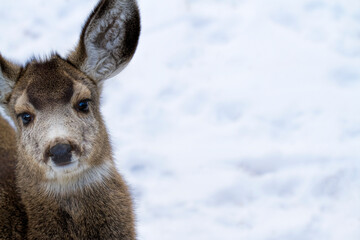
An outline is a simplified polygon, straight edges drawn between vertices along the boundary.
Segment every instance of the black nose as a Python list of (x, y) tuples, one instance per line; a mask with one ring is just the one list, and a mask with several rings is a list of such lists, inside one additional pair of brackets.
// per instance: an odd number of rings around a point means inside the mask
[(65, 165), (71, 162), (71, 153), (72, 149), (71, 145), (67, 144), (57, 144), (49, 150), (50, 154), (49, 154), (52, 160), (56, 165), (61, 165), (59, 166)]

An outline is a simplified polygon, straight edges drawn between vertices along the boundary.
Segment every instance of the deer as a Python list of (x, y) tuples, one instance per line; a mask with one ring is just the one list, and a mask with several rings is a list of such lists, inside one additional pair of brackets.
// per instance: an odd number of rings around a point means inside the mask
[(115, 76), (125, 68), (132, 58), (137, 48), (140, 32), (140, 15), (137, 0), (100, 0), (84, 24), (77, 46), (65, 57), (54, 53), (44, 59), (31, 58), (25, 65), (18, 65), (0, 55), (0, 104), (14, 124), (14, 128), (0, 116), (0, 239), (112, 239), (131, 240), (136, 239), (135, 218), (132, 198), (127, 184), (116, 168), (108, 133), (100, 109), (100, 99), (104, 81)]

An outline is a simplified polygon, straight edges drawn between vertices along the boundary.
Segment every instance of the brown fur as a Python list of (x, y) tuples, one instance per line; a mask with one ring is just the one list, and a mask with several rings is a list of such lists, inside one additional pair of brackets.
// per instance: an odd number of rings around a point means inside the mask
[[(7, 61), (0, 54), (0, 99), (18, 129), (17, 133), (0, 117), (0, 239), (114, 239), (131, 240), (136, 239), (132, 201), (125, 182), (115, 168), (109, 138), (99, 109), (100, 105), (101, 81), (123, 68), (122, 64), (129, 61), (135, 51), (140, 30), (138, 9), (134, 0), (119, 4), (120, 0), (102, 0), (95, 9), (85, 26), (78, 46), (67, 60), (55, 55), (44, 61), (31, 60), (23, 69)], [(115, 25), (111, 22), (115, 15), (110, 15), (109, 27), (99, 34), (96, 21), (105, 20), (110, 9), (119, 8), (128, 15), (123, 24), (125, 29), (121, 29), (125, 34), (122, 41), (105, 40), (118, 44), (113, 49), (88, 47), (85, 43), (85, 32), (90, 35), (98, 34), (98, 38), (105, 38), (108, 29), (114, 30)], [(48, 150), (57, 144), (69, 144), (72, 148), (72, 160), (69, 168), (59, 167), (53, 163)], [(84, 99), (91, 99), (88, 113), (76, 111), (76, 105)], [(26, 125), (20, 120), (23, 112), (33, 115), (32, 121)], [(99, 63), (88, 59), (108, 50), (110, 54), (100, 55)]]
[(0, 192), (0, 239), (24, 239), (26, 234), (27, 220), (23, 205), (22, 205), (16, 184), (15, 168), (16, 164), (16, 146), (15, 133), (11, 126), (0, 116)]
[(53, 59), (43, 64), (38, 63), (31, 66), (32, 69), (27, 71), (32, 71), (31, 75), (34, 75), (35, 80), (33, 79), (29, 84), (27, 88), (27, 93), (30, 102), (35, 108), (40, 110), (46, 104), (53, 104), (58, 103), (65, 104), (69, 102), (73, 94), (73, 85), (72, 81), (65, 76), (63, 76), (57, 72), (59, 68), (59, 64)]

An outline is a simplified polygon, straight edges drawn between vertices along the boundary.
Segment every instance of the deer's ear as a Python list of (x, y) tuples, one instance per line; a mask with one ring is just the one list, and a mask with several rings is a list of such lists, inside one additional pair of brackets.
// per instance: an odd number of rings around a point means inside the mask
[(19, 75), (21, 70), (21, 67), (8, 61), (5, 59), (0, 55), (0, 105), (5, 104), (7, 103), (8, 97), (12, 91)]
[(83, 28), (78, 45), (74, 51), (70, 53), (68, 60), (86, 74), (94, 80), (98, 82), (114, 76), (122, 70), (131, 59), (136, 49), (140, 32), (140, 16), (136, 0), (101, 0), (87, 20)]

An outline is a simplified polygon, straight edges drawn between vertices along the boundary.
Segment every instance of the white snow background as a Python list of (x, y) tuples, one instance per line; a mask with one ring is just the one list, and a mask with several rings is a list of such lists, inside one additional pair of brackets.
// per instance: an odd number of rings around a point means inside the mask
[[(144, 240), (335, 240), (360, 240), (360, 0), (354, 0), (152, 0), (139, 0), (142, 18), (142, 32), (137, 52), (130, 65), (121, 74), (107, 82), (105, 86), (102, 111), (112, 138), (118, 168), (131, 186), (136, 205), (139, 239)], [(55, 49), (64, 57), (76, 43), (86, 17), (97, 1), (93, 0), (22, 0), (10, 1), (0, 0), (0, 50), (3, 55), (22, 64), (32, 55), (45, 56)]]

